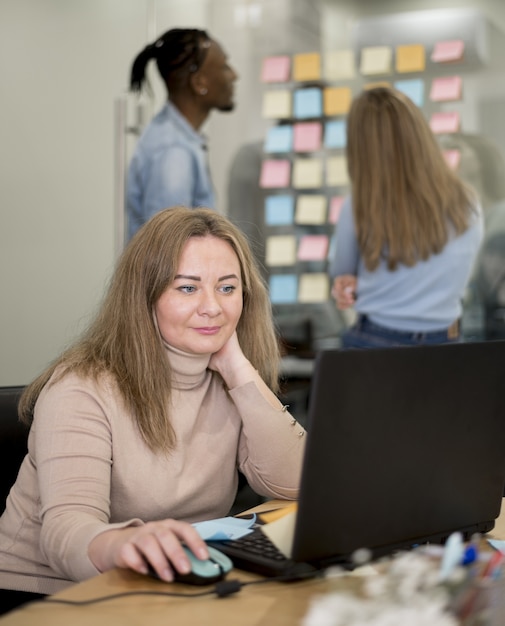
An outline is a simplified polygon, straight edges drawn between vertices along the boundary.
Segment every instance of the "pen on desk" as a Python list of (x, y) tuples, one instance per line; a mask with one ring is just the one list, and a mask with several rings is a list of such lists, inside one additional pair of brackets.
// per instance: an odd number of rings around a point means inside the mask
[(501, 567), (505, 558), (505, 554), (500, 551), (495, 551), (492, 555), (490, 559), (483, 570), (481, 576), (482, 579), (495, 579), (499, 577), (501, 572)]
[(459, 532), (453, 532), (446, 541), (440, 567), (439, 575), (439, 579), (443, 581), (447, 580), (451, 575), (456, 567), (461, 564), (465, 550), (462, 534)]

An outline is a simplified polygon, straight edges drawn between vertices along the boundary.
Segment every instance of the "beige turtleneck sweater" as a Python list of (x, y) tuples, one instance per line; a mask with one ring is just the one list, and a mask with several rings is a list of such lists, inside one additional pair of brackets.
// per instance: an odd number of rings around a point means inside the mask
[(88, 557), (88, 545), (94, 537), (110, 528), (141, 524), (150, 520), (173, 518), (192, 522), (226, 516), (233, 502), (237, 486), (237, 468), (243, 472), (254, 490), (267, 497), (297, 499), (304, 444), (303, 429), (279, 403), (278, 409), (273, 408), (253, 381), (227, 392), (219, 376), (207, 369), (210, 356), (191, 355), (166, 347), (175, 378), (171, 417), (177, 439), (176, 449), (168, 455), (155, 454), (149, 450), (140, 437), (133, 420), (126, 413), (113, 382), (104, 378), (98, 383), (72, 375), (44, 389), (38, 400), (28, 442), (28, 452), (7, 502), (6, 510), (0, 519), (0, 588), (49, 594), (99, 573)]

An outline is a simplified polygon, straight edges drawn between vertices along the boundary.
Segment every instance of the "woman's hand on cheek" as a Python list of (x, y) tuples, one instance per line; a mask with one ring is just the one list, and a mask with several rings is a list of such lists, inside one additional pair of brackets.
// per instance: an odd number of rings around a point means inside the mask
[(252, 379), (251, 375), (255, 370), (245, 356), (240, 346), (236, 332), (234, 332), (220, 350), (212, 355), (209, 364), (209, 368), (219, 373), (227, 384), (229, 388), (233, 388)]

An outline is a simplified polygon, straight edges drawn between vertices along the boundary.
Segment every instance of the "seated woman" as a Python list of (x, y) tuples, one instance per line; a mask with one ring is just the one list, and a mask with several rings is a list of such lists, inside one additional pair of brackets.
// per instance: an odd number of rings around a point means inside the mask
[(347, 160), (353, 195), (345, 201), (336, 229), (336, 246), (329, 272), (333, 281), (332, 293), (340, 309), (354, 308), (358, 314), (357, 322), (342, 335), (343, 348), (368, 348), (459, 341), (458, 321), (461, 315), (463, 297), (482, 237), (482, 215), (476, 195), (449, 167), (421, 110), (401, 92), (384, 86), (363, 91), (353, 102), (347, 120)]
[(27, 388), (20, 402), (20, 416), (31, 423), (27, 454), (0, 521), (0, 588), (28, 594), (51, 594), (71, 584), (118, 566), (146, 574), (150, 564), (164, 581), (172, 581), (174, 571), (189, 572), (189, 562), (181, 545), (182, 541), (201, 559), (208, 558), (207, 546), (190, 523), (227, 515), (236, 494), (239, 469), (258, 494), (272, 498), (297, 499), (305, 432), (277, 398), (279, 352), (268, 295), (244, 235), (228, 219), (211, 210), (174, 207), (156, 214), (131, 240), (120, 259), (101, 309), (83, 337), (67, 350)]

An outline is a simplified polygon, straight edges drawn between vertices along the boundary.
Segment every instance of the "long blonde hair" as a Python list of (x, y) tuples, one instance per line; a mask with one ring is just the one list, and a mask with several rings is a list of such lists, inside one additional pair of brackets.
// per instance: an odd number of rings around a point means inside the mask
[(461, 234), (468, 228), (472, 211), (476, 203), (474, 194), (449, 167), (431, 130), (420, 109), (402, 93), (391, 88), (378, 87), (364, 91), (354, 99), (347, 120), (347, 157), (349, 174), (352, 185), (352, 199), (359, 249), (365, 265), (369, 271), (376, 269), (382, 259), (386, 259), (388, 268), (393, 271), (400, 263), (410, 267), (441, 251), (446, 244), (452, 227), (456, 234)]
[(275, 332), (268, 293), (245, 236), (225, 217), (212, 210), (176, 207), (160, 211), (135, 235), (122, 254), (99, 312), (82, 338), (66, 351), (26, 388), (20, 403), (20, 415), (22, 420), (29, 423), (33, 418), (33, 408), (42, 389), (56, 372), (53, 382), (72, 372), (97, 380), (101, 374), (112, 375), (127, 408), (137, 422), (142, 437), (151, 449), (169, 451), (175, 442), (173, 430), (167, 413), (171, 392), (171, 370), (153, 314), (155, 304), (164, 291), (174, 280), (184, 246), (189, 238), (211, 235), (229, 243), (237, 255), (240, 265), (243, 290), (243, 311), (237, 327), (237, 334), (243, 352), (273, 391), (278, 392), (279, 343)]

